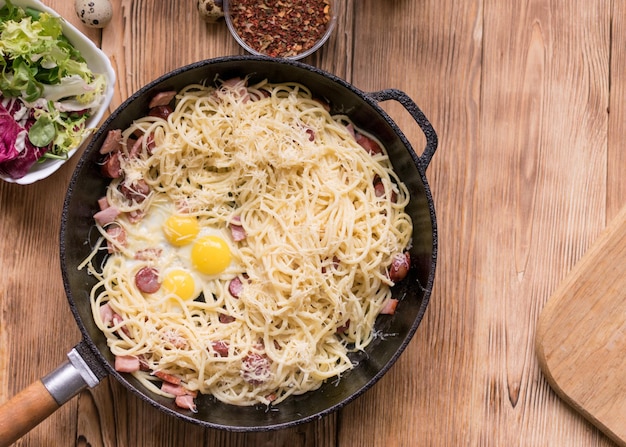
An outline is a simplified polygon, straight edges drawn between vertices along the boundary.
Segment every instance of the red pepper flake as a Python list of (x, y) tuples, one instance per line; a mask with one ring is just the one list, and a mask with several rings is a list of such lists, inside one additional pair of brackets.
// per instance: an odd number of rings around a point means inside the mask
[(327, 30), (331, 20), (330, 9), (330, 0), (229, 0), (229, 7), (232, 24), (242, 40), (251, 48), (256, 51), (272, 57), (288, 57), (297, 55), (313, 47), (321, 38)]

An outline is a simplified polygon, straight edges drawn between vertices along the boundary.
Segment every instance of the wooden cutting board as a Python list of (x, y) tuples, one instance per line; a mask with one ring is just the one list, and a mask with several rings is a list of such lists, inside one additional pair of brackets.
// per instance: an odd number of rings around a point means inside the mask
[(536, 351), (542, 370), (553, 389), (586, 418), (621, 446), (626, 446), (626, 208), (624, 208), (588, 250), (548, 301), (539, 319), (536, 337)]

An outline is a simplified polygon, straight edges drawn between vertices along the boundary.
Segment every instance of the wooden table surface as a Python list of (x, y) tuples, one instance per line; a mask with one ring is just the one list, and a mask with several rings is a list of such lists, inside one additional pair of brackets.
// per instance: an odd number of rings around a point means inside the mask
[[(612, 446), (613, 442), (561, 400), (548, 385), (539, 368), (533, 344), (537, 320), (551, 294), (626, 201), (626, 152), (623, 147), (626, 121), (626, 2), (615, 0), (338, 0), (338, 24), (333, 37), (320, 51), (304, 61), (338, 75), (366, 92), (392, 87), (403, 90), (419, 104), (439, 134), (440, 146), (427, 171), (436, 207), (440, 243), (435, 286), (425, 318), (403, 356), (373, 388), (338, 413), (292, 429), (263, 433), (242, 434), (201, 428), (166, 415), (144, 403), (110, 378), (78, 395), (16, 444), (24, 446), (361, 446)], [(53, 176), (29, 186), (0, 184), (0, 403), (61, 364), (80, 336), (64, 295), (59, 263), (58, 240), (62, 202), (77, 156)], [(103, 31), (80, 27), (71, 1), (43, 0), (85, 31), (109, 56), (119, 76), (111, 111), (142, 85), (179, 66), (207, 58), (243, 53), (229, 34), (224, 22), (208, 26), (197, 15), (194, 0), (113, 0), (115, 18)], [(385, 107), (416, 147), (420, 147), (420, 131), (402, 107)]]

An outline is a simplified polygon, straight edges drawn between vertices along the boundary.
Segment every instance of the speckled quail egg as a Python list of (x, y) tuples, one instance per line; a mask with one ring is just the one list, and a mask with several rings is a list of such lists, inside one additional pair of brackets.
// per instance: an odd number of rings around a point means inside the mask
[(86, 26), (94, 28), (102, 28), (110, 22), (113, 14), (110, 0), (75, 0), (75, 9), (78, 17)]
[(197, 0), (196, 3), (198, 12), (202, 19), (208, 23), (214, 23), (224, 16), (223, 7), (223, 0)]

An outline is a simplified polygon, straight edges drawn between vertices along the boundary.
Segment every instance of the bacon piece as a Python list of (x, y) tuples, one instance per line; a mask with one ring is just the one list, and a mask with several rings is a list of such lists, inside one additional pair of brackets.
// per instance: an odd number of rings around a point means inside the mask
[(151, 133), (147, 136), (146, 145), (148, 155), (152, 155), (153, 153), (153, 151), (156, 146), (156, 145), (153, 134)]
[(244, 380), (253, 385), (259, 385), (267, 381), (270, 377), (270, 360), (266, 355), (253, 352), (251, 352), (246, 355), (242, 361), (241, 375)]
[(129, 373), (139, 371), (140, 369), (140, 362), (138, 357), (134, 356), (115, 356), (115, 370), (119, 372), (125, 372)]
[(118, 225), (114, 225), (107, 227), (106, 232), (108, 236), (107, 243), (107, 249), (108, 253), (115, 253), (119, 251), (119, 247), (125, 247), (127, 242), (126, 237), (126, 232), (123, 228)]
[(175, 385), (180, 385), (181, 383), (181, 378), (165, 372), (163, 371), (154, 371), (154, 376), (155, 376), (167, 383)]
[(129, 152), (129, 158), (133, 159), (134, 158), (138, 158), (139, 155), (141, 151), (143, 139), (145, 137), (142, 135), (136, 140), (135, 140), (131, 147), (131, 149)]
[(375, 196), (378, 197), (383, 197), (385, 194), (385, 190), (384, 186), (382, 182), (376, 182), (378, 183), (374, 184)]
[(108, 200), (106, 196), (99, 198), (98, 200), (98, 204), (99, 208), (101, 211), (106, 209), (110, 206)]
[(134, 259), (138, 260), (147, 261), (153, 261), (159, 258), (162, 253), (162, 249), (158, 248), (148, 248), (137, 251), (134, 256)]
[(241, 216), (233, 216), (230, 223), (231, 235), (234, 241), (237, 242), (244, 240), (247, 236), (246, 232), (241, 223)]
[(344, 325), (338, 327), (336, 331), (338, 333), (342, 334), (346, 333), (349, 328), (350, 324), (350, 320), (348, 319)]
[(111, 307), (108, 303), (105, 304), (101, 306), (100, 305), (99, 311), (100, 317), (103, 323), (107, 326), (112, 322), (114, 314), (114, 312)]
[(116, 313), (113, 313), (111, 320), (112, 325), (115, 326), (120, 325), (119, 331), (120, 329), (126, 336), (130, 337), (130, 332), (128, 328), (124, 325), (119, 324), (123, 322), (123, 318), (118, 314)]
[(143, 267), (136, 273), (135, 278), (135, 283), (137, 287), (141, 292), (146, 293), (154, 293), (159, 290), (161, 285), (158, 280), (158, 272), (155, 268), (151, 267)]
[(120, 192), (128, 199), (140, 203), (144, 201), (147, 197), (150, 192), (150, 187), (144, 179), (140, 179), (131, 183), (124, 182), (120, 187)]
[(161, 391), (175, 396), (179, 396), (186, 395), (186, 391), (183, 386), (179, 384), (175, 384), (165, 381), (163, 381), (161, 387)]
[(178, 407), (192, 411), (193, 413), (197, 413), (197, 409), (196, 405), (194, 401), (194, 397), (190, 395), (186, 394), (184, 395), (176, 396), (175, 401), (175, 403)]
[(140, 364), (140, 370), (143, 371), (150, 371), (150, 367), (148, 363), (148, 362), (143, 355), (139, 355), (141, 356), (138, 356)]
[(100, 226), (104, 226), (115, 221), (115, 220), (120, 213), (120, 211), (117, 207), (111, 206), (98, 212), (93, 216), (95, 220)]
[(154, 95), (151, 100), (148, 106), (149, 109), (160, 106), (164, 106), (169, 105), (176, 95), (177, 92), (172, 90), (173, 91), (168, 91), (160, 92)]
[(385, 315), (392, 315), (394, 314), (399, 301), (398, 299), (390, 298), (385, 303), (382, 309), (381, 308), (380, 314)]
[(127, 215), (127, 217), (130, 223), (136, 223), (142, 220), (145, 216), (145, 211), (137, 210), (132, 210), (134, 211), (130, 211)]
[(381, 146), (374, 140), (358, 132), (355, 132), (355, 138), (357, 143), (362, 147), (371, 155), (375, 155), (383, 153)]
[(239, 298), (243, 290), (243, 284), (240, 278), (239, 277), (235, 277), (230, 281), (228, 289), (231, 295), (235, 298)]
[(101, 173), (104, 177), (109, 178), (118, 178), (122, 175), (122, 171), (120, 161), (120, 152), (116, 151), (109, 154), (105, 159), (101, 167)]
[(398, 253), (393, 257), (392, 262), (390, 266), (388, 275), (390, 280), (394, 282), (398, 282), (406, 277), (409, 271), (410, 267), (410, 254), (408, 251), (403, 253)]
[(225, 341), (219, 340), (220, 341), (215, 341), (211, 342), (211, 349), (221, 357), (227, 357), (229, 353), (229, 343)]
[(100, 154), (107, 154), (121, 150), (122, 132), (120, 129), (115, 129), (109, 131), (100, 149)]
[[(382, 197), (386, 196), (386, 190), (384, 185), (382, 182), (381, 178), (377, 175), (375, 175), (373, 182), (376, 197)], [(392, 203), (396, 203), (397, 201), (397, 195), (395, 191), (391, 190), (390, 196), (389, 199)]]
[(220, 313), (219, 318), (220, 323), (227, 324), (231, 323), (235, 321), (235, 318), (227, 314)]
[(171, 106), (165, 105), (161, 106), (157, 106), (150, 109), (148, 113), (149, 116), (160, 118), (166, 120), (167, 120), (168, 117), (174, 110)]
[(182, 349), (187, 347), (188, 343), (186, 339), (182, 336), (174, 329), (169, 329), (162, 333), (161, 337), (165, 342), (169, 343), (178, 349)]

